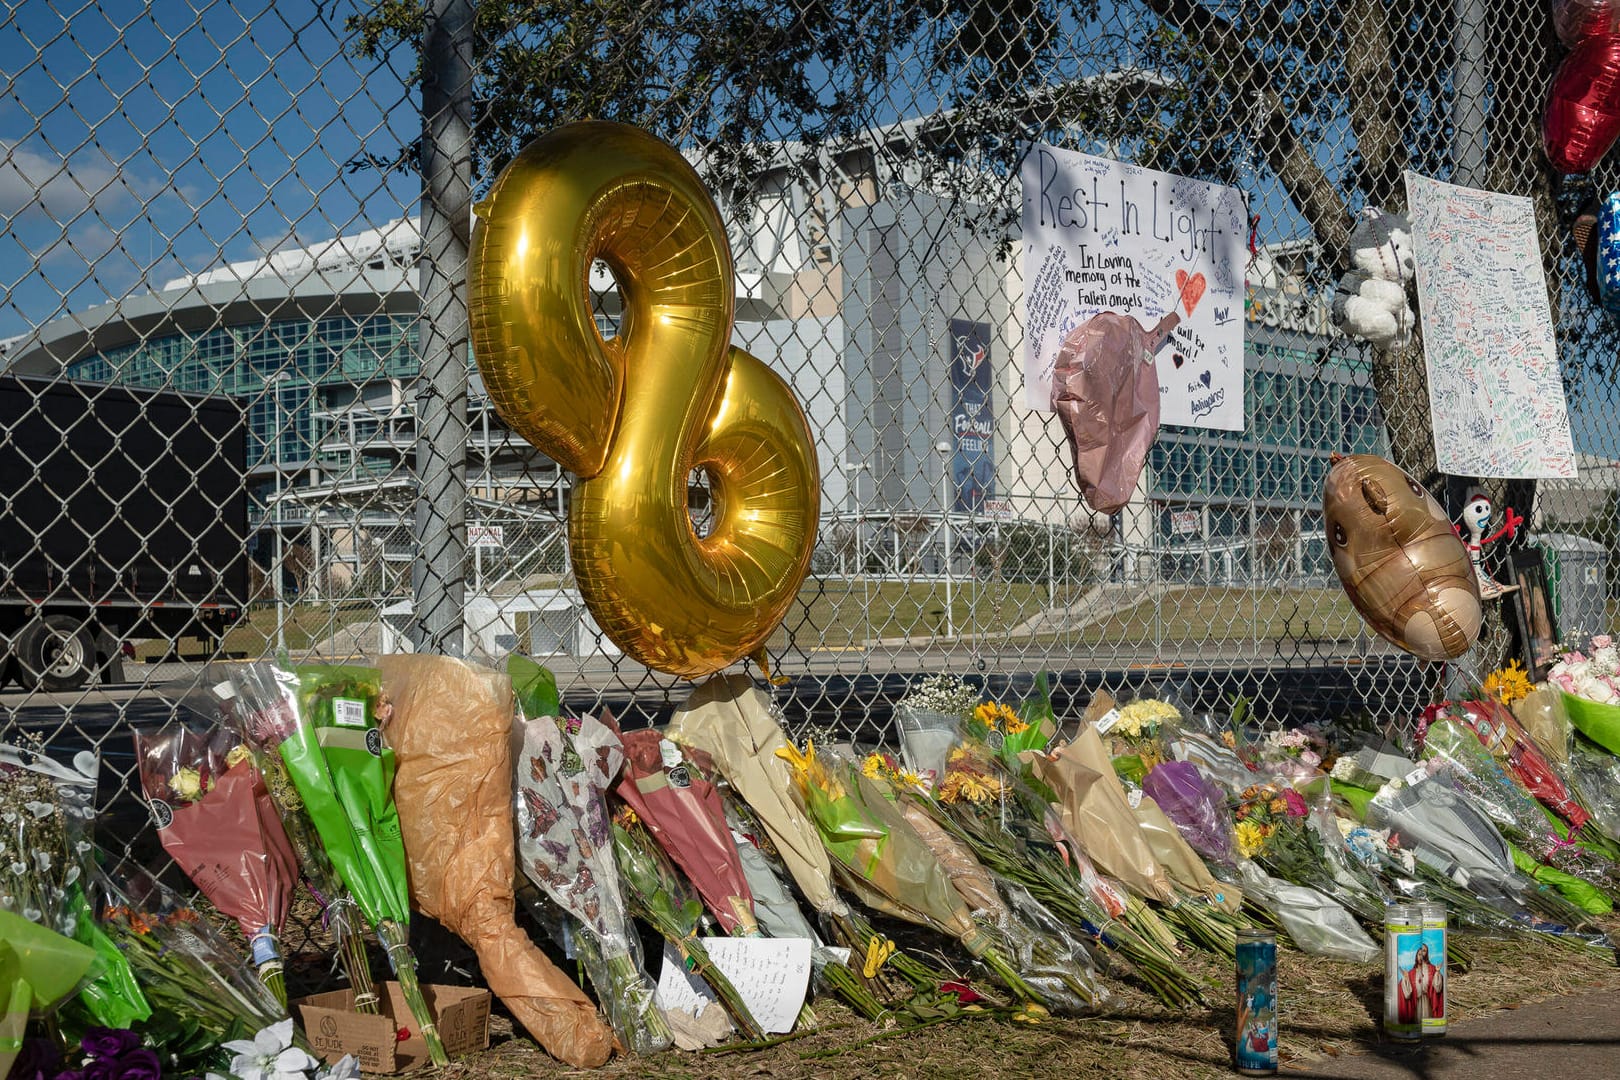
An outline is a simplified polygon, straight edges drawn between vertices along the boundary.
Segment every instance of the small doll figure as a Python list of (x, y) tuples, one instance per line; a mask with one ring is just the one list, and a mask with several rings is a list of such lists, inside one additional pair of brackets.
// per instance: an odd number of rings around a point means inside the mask
[(1484, 492), (1477, 492), (1469, 498), (1462, 512), (1463, 523), (1469, 535), (1463, 539), (1473, 565), (1481, 600), (1492, 600), (1518, 590), (1518, 585), (1505, 586), (1495, 581), (1486, 571), (1483, 564), (1483, 549), (1485, 545), (1505, 536), (1511, 539), (1525, 520), (1510, 507), (1506, 508), (1504, 524), (1490, 535), (1485, 534), (1493, 515), (1493, 502)]

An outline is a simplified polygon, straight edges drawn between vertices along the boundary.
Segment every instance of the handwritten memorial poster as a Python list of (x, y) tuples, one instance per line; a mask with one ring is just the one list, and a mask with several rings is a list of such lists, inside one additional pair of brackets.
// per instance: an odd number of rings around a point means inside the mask
[[(703, 942), (715, 966), (732, 982), (747, 1009), (766, 1033), (779, 1034), (791, 1031), (805, 1001), (811, 972), (812, 942), (807, 938), (708, 938)], [(699, 1016), (716, 998), (700, 976), (687, 972), (680, 958), (666, 942), (656, 994), (659, 1006), (667, 1010), (679, 1009)]]
[(1577, 471), (1531, 199), (1459, 187), (1408, 172), (1405, 177), (1412, 228), (1437, 468), (1456, 475), (1510, 478), (1574, 478)]
[(1036, 143), (1021, 166), (1024, 261), (1026, 405), (1049, 411), (1052, 374), (1064, 337), (1104, 310), (1132, 315), (1149, 327), (1174, 308), (1182, 320), (1156, 356), (1162, 423), (1235, 431), (1244, 429), (1243, 332), (1246, 213), (1237, 190)]

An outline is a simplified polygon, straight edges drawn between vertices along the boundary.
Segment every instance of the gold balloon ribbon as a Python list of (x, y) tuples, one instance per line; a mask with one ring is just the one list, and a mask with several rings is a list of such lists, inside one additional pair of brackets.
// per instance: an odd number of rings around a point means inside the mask
[[(570, 549), (581, 596), (606, 635), (632, 657), (657, 670), (696, 679), (760, 651), (796, 597), (810, 564), (819, 507), (819, 476), (811, 429), (790, 387), (763, 362), (730, 345), (734, 307), (733, 265), (718, 211), (692, 167), (673, 148), (634, 127), (595, 121), (558, 128), (530, 144), (507, 166), (476, 210), (469, 288), (474, 355), (499, 416), (516, 432), (579, 478), (569, 516)], [(618, 335), (604, 340), (595, 323), (588, 274), (598, 259), (612, 270), (624, 307)], [(698, 537), (689, 514), (689, 474), (706, 469), (713, 497), (713, 528)]]

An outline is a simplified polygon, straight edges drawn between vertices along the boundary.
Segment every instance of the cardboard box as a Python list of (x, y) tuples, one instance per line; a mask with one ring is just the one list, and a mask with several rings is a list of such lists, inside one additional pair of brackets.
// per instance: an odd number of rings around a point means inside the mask
[[(381, 984), (381, 1014), (371, 1015), (355, 1012), (353, 990), (332, 991), (296, 1001), (302, 1017), (304, 1029), (313, 1052), (330, 1065), (348, 1053), (354, 1055), (365, 1073), (391, 1074), (410, 1070), (430, 1064), (428, 1051), (397, 981)], [(491, 993), (483, 989), (422, 984), (421, 991), (434, 1017), (446, 1053), (451, 1057), (488, 1048)], [(402, 1029), (408, 1033), (405, 1039), (397, 1037)]]

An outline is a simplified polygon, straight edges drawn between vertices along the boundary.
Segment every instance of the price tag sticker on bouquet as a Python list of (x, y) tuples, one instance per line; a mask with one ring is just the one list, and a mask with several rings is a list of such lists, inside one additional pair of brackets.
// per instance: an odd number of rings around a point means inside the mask
[(1430, 775), (1425, 766), (1420, 765), (1404, 776), (1404, 781), (1407, 786), (1414, 786), (1426, 780)]
[(1120, 711), (1116, 708), (1112, 708), (1095, 722), (1095, 728), (1099, 735), (1107, 734), (1120, 718)]

